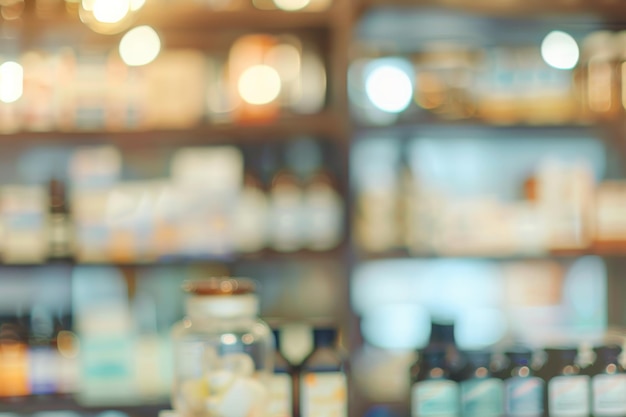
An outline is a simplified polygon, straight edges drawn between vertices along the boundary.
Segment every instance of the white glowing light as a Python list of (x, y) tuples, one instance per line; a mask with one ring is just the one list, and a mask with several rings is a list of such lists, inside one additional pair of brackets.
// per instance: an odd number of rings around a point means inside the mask
[(145, 5), (146, 1), (147, 0), (130, 0), (130, 8), (132, 11), (136, 11), (140, 9)]
[(408, 73), (398, 66), (389, 63), (378, 66), (369, 73), (366, 79), (365, 86), (367, 96), (374, 106), (383, 111), (390, 113), (400, 113), (408, 107), (411, 101), (413, 93), (413, 83)]
[(124, 19), (130, 10), (130, 0), (94, 0), (92, 5), (94, 18), (101, 23), (116, 23)]
[(157, 33), (150, 26), (139, 26), (126, 33), (120, 42), (119, 49), (120, 56), (125, 63), (130, 66), (140, 66), (145, 65), (153, 61), (159, 54), (161, 47), (161, 42)]
[(241, 98), (249, 104), (258, 105), (268, 104), (277, 98), (281, 90), (281, 80), (277, 71), (273, 68), (267, 65), (254, 65), (243, 72), (240, 77), (238, 83), (238, 90)]
[(16, 101), (23, 95), (23, 69), (21, 65), (13, 61), (9, 61), (0, 65), (0, 101), (7, 103), (11, 103)]
[(310, 0), (274, 0), (274, 4), (275, 4), (277, 8), (287, 11), (295, 11), (303, 9), (310, 4)]
[(570, 35), (561, 31), (551, 31), (544, 39), (541, 46), (541, 53), (544, 60), (547, 64), (553, 68), (567, 70), (572, 69), (577, 65), (579, 58), (579, 48), (574, 38)]

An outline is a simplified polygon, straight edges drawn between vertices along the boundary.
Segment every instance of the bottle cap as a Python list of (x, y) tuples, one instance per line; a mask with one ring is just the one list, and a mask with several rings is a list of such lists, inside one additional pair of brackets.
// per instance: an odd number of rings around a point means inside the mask
[(317, 347), (323, 346), (328, 347), (334, 346), (336, 342), (337, 336), (337, 330), (333, 328), (318, 328), (313, 331), (314, 344)]
[(603, 358), (605, 361), (610, 362), (617, 361), (622, 352), (622, 346), (611, 344), (613, 345), (608, 345), (597, 347), (594, 350), (598, 358)]
[(183, 288), (192, 295), (186, 300), (186, 310), (188, 315), (193, 318), (204, 318), (209, 317), (224, 318), (249, 317), (257, 315), (259, 310), (259, 303), (258, 298), (254, 292), (256, 287), (252, 281), (245, 279), (223, 278), (211, 278), (206, 280), (188, 281)]
[(506, 351), (506, 355), (513, 364), (517, 365), (521, 365), (525, 366), (530, 364), (533, 354), (531, 350), (527, 348), (523, 347), (515, 347)]
[(183, 289), (187, 292), (194, 295), (201, 296), (238, 295), (255, 293), (256, 287), (253, 281), (245, 278), (216, 277), (212, 277), (207, 279), (193, 280), (188, 281), (183, 284)]
[(487, 351), (469, 351), (465, 353), (469, 362), (475, 367), (489, 367), (491, 360), (491, 352)]

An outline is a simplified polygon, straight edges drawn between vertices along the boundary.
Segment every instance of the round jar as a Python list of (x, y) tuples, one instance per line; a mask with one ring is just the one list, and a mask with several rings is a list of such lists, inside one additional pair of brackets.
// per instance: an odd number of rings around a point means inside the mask
[(182, 417), (261, 417), (265, 415), (268, 401), (267, 383), (273, 371), (274, 346), (270, 328), (258, 318), (259, 305), (254, 283), (248, 279), (213, 278), (205, 280), (191, 281), (183, 286), (188, 295), (186, 302), (186, 317), (174, 326), (172, 337), (174, 354), (174, 380), (172, 392), (172, 405)]

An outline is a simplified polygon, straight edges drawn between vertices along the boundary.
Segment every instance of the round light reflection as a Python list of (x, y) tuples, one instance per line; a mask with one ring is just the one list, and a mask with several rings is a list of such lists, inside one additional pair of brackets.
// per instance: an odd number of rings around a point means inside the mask
[(267, 65), (254, 65), (243, 72), (240, 77), (238, 83), (238, 90), (241, 98), (249, 104), (258, 105), (268, 104), (274, 100), (279, 96), (281, 89), (281, 80), (277, 71), (273, 68)]
[(579, 48), (574, 38), (570, 35), (561, 31), (551, 31), (544, 39), (541, 46), (541, 51), (542, 57), (547, 64), (553, 68), (567, 70), (572, 69), (577, 65), (579, 58)]
[(9, 61), (0, 65), (0, 101), (7, 103), (11, 103), (17, 101), (23, 95), (23, 69), (21, 65), (16, 62)]
[(94, 0), (93, 5), (92, 4), (94, 17), (98, 22), (105, 23), (117, 23), (124, 19), (130, 10), (130, 0)]
[(303, 9), (310, 4), (310, 0), (274, 0), (274, 4), (275, 4), (277, 8), (287, 11), (295, 11)]
[(145, 65), (153, 61), (159, 54), (161, 47), (161, 42), (157, 33), (150, 26), (140, 26), (131, 30), (125, 34), (120, 42), (119, 49), (120, 56), (125, 63), (130, 66), (140, 66)]
[(375, 107), (385, 112), (392, 113), (399, 113), (406, 109), (411, 102), (413, 93), (413, 83), (408, 73), (398, 66), (389, 63), (378, 66), (367, 75), (365, 83), (365, 88), (367, 96)]

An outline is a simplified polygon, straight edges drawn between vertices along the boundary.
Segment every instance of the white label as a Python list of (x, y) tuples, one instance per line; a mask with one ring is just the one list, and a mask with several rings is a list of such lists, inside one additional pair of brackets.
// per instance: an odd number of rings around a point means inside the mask
[(292, 379), (288, 374), (282, 373), (276, 373), (271, 378), (269, 387), (270, 393), (270, 399), (268, 417), (291, 417), (292, 413)]
[(548, 393), (549, 397), (549, 411), (551, 417), (571, 417), (575, 416), (586, 417), (590, 414), (590, 407), (589, 394), (590, 390), (589, 383), (589, 377), (577, 375), (579, 376), (567, 376), (555, 377), (549, 383)]
[(458, 384), (452, 381), (445, 380), (422, 381), (414, 385), (411, 395), (411, 413), (413, 417), (429, 416), (446, 417), (455, 417), (460, 415), (460, 394)]
[(600, 417), (609, 417), (626, 415), (626, 375), (622, 374), (616, 375), (595, 375), (592, 380), (593, 404), (593, 415)]
[(310, 373), (303, 375), (301, 386), (301, 397), (302, 417), (345, 417), (348, 415), (347, 402), (347, 382), (345, 374), (338, 372), (328, 372), (324, 373)]

